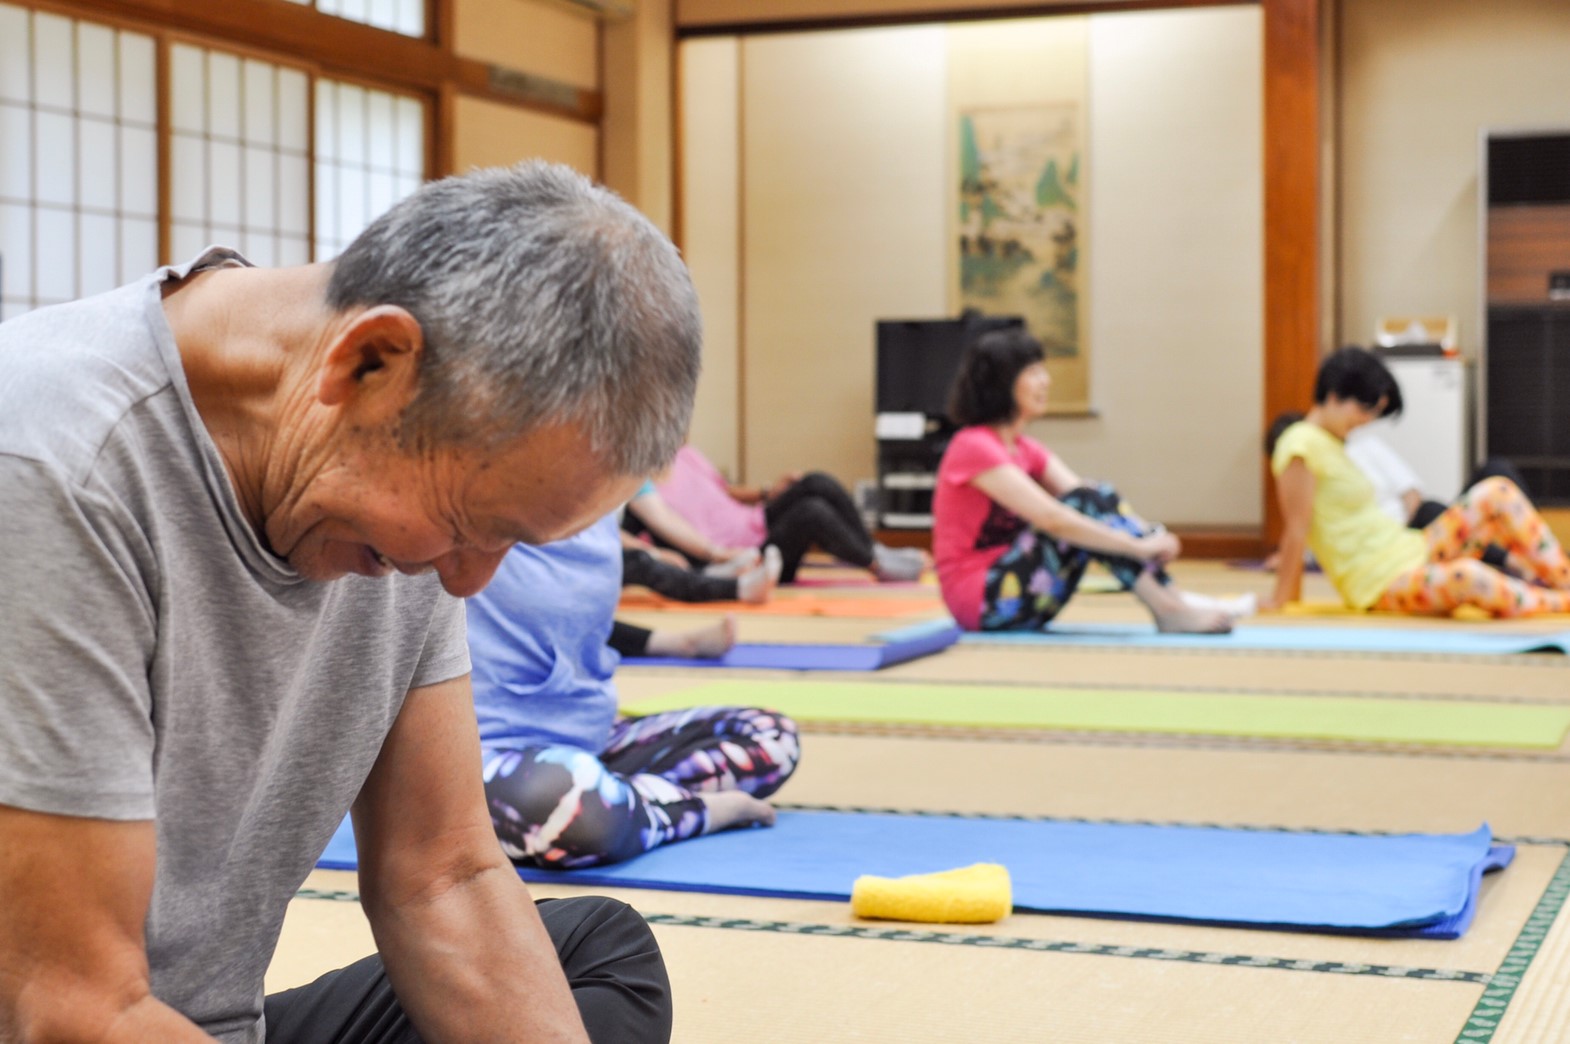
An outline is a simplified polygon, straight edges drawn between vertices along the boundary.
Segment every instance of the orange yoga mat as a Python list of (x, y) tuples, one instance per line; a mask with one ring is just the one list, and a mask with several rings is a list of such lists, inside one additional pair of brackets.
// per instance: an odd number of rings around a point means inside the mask
[(651, 593), (624, 593), (620, 605), (626, 609), (657, 608), (663, 611), (680, 611), (710, 613), (736, 613), (758, 615), (846, 617), (892, 618), (931, 617), (947, 614), (941, 602), (933, 598), (840, 598), (811, 596), (777, 597), (762, 605), (739, 602), (719, 602), (685, 603), (665, 599)]

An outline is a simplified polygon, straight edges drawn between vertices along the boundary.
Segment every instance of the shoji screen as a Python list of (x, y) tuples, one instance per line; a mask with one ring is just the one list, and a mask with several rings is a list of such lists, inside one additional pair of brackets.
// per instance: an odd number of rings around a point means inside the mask
[(188, 44), (174, 44), (170, 52), (171, 176), (171, 260), (183, 262), (211, 243), (235, 247), (259, 266), (301, 264), (310, 259), (309, 218), (310, 181), (308, 79), (304, 71)]
[(157, 263), (156, 59), (154, 41), (149, 36), (0, 3), (0, 320), (37, 307), (103, 291), (153, 269)]
[(289, 0), (304, 6), (313, 6), (322, 13), (332, 15), (410, 36), (423, 36), (425, 31), (425, 0), (313, 0)]
[(424, 107), (417, 99), (323, 78), (316, 81), (315, 135), (316, 179), (316, 258), (325, 260), (337, 255), (372, 220), (418, 187), (424, 175)]

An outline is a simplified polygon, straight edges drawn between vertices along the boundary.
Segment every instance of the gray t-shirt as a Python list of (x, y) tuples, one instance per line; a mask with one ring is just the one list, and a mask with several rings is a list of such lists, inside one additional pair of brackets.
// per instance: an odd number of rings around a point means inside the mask
[(228, 251), (209, 251), (196, 261), (93, 298), (0, 323), (0, 803), (53, 814), (156, 822), (158, 870), (146, 928), (154, 994), (224, 1040), (261, 1041), (263, 978), (288, 904), (361, 787), (409, 689), (461, 676), (469, 670), (462, 603), (443, 592), (435, 575), (309, 583), (264, 547), (243, 515), (218, 452), (195, 408), (160, 300), (160, 284), (193, 268), (246, 263)]

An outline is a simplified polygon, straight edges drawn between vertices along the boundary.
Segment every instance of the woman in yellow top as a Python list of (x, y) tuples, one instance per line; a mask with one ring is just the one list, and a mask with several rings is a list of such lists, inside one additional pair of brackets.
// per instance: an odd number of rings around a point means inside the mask
[[(1475, 484), (1423, 530), (1408, 529), (1380, 509), (1372, 485), (1343, 449), (1348, 433), (1378, 418), (1401, 412), (1400, 387), (1381, 361), (1367, 350), (1348, 346), (1326, 357), (1317, 374), (1313, 410), (1279, 435), (1270, 451), (1284, 526), (1275, 592), (1260, 608), (1276, 608), (1300, 596), (1304, 548), (1312, 551), (1348, 607), (1415, 613), (1447, 613), (1462, 605), (1476, 606), (1499, 618), (1570, 611), (1570, 561), (1540, 516), (1515, 484), (1497, 476)], [(1524, 580), (1481, 561), (1491, 542), (1507, 549), (1509, 564)]]

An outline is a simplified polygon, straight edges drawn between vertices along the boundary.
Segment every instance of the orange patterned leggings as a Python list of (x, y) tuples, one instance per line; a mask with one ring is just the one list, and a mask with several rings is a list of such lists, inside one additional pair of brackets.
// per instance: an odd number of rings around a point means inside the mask
[[(1478, 607), (1497, 617), (1515, 617), (1547, 613), (1570, 612), (1570, 559), (1520, 489), (1506, 478), (1493, 477), (1474, 485), (1423, 530), (1429, 549), (1428, 562), (1397, 577), (1374, 605), (1375, 609), (1412, 613), (1447, 613), (1462, 605)], [(1527, 571), (1525, 579), (1517, 579), (1482, 562), (1480, 557), (1489, 543), (1501, 545), (1509, 552), (1511, 566)]]

